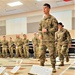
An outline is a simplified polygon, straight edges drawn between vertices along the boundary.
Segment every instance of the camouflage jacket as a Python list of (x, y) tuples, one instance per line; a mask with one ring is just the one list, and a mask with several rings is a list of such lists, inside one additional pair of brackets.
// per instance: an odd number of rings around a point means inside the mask
[(2, 40), (1, 45), (2, 43), (2, 47), (8, 46), (8, 41), (6, 40)]
[(23, 40), (21, 38), (17, 38), (15, 41), (15, 45), (18, 46), (22, 46), (23, 44)]
[(30, 45), (29, 44), (29, 40), (26, 38), (23, 39), (23, 44), (26, 46)]
[(39, 45), (39, 39), (35, 36), (32, 40), (32, 44), (36, 45), (34, 46)]
[(10, 46), (8, 47), (13, 47), (14, 43), (14, 41), (9, 41), (8, 45)]
[(67, 43), (71, 43), (71, 37), (69, 32), (67, 32), (69, 31), (63, 28), (62, 30), (58, 30), (55, 34), (55, 39), (57, 43), (61, 43), (62, 44)]
[[(39, 35), (41, 35), (43, 39), (43, 41), (52, 41), (52, 42), (56, 40), (54, 40), (55, 38), (55, 32), (57, 31), (58, 27), (57, 28), (58, 20), (57, 22), (56, 18), (54, 18), (51, 14), (48, 18), (44, 18), (40, 23), (39, 30)], [(47, 32), (43, 33), (42, 34), (42, 30), (43, 28), (47, 29)]]

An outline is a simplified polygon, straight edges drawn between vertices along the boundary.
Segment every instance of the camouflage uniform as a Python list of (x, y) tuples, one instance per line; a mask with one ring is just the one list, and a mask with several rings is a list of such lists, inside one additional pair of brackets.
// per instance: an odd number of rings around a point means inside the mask
[[(48, 48), (51, 62), (53, 70), (55, 69), (55, 65), (56, 61), (55, 58), (56, 60), (55, 51), (55, 32), (56, 32), (58, 27), (57, 26), (58, 23), (56, 19), (51, 15), (48, 17), (43, 19), (40, 24), (39, 31), (39, 37), (41, 35), (42, 36), (42, 40), (40, 40), (40, 47), (39, 45), (40, 53), (39, 57), (40, 61), (40, 65), (44, 66), (45, 60), (46, 49)], [(42, 29), (44, 28), (48, 31), (43, 33), (42, 34)]]
[(39, 40), (37, 36), (33, 36), (35, 37), (32, 39), (33, 48), (34, 52), (34, 58), (38, 58), (39, 52)]
[(69, 31), (63, 28), (62, 30), (58, 30), (55, 34), (55, 38), (57, 43), (57, 50), (59, 58), (62, 64), (64, 64), (64, 56), (67, 57), (68, 55), (68, 44), (72, 43), (71, 42), (71, 37), (69, 32), (67, 32)]
[(7, 49), (8, 47), (8, 41), (6, 40), (2, 40), (1, 44), (2, 42), (2, 53), (3, 57), (7, 57), (8, 53)]
[(26, 38), (24, 38), (23, 41), (23, 46), (24, 56), (25, 58), (29, 58), (30, 54), (29, 56), (29, 40)]
[(13, 54), (14, 46), (14, 41), (10, 40), (12, 41), (9, 41), (9, 51), (12, 58), (14, 54), (14, 52)]
[(16, 38), (15, 44), (16, 46), (16, 57), (20, 56), (19, 55), (19, 53), (22, 58), (23, 56), (22, 50), (23, 44), (23, 42), (21, 38)]

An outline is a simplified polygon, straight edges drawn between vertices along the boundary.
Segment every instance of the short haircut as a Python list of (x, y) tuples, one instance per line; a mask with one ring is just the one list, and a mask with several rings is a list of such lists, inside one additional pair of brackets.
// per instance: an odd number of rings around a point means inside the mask
[(5, 37), (7, 36), (2, 36)]
[(62, 22), (57, 23), (62, 26), (63, 28), (64, 26), (62, 23)]
[(48, 6), (46, 7), (51, 8), (50, 4), (46, 3), (42, 6)]
[(23, 36), (26, 36), (26, 34), (23, 34)]

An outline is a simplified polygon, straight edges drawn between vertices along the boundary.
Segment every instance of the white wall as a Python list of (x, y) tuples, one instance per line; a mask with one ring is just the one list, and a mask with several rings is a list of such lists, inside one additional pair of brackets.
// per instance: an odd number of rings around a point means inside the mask
[(61, 22), (65, 25), (63, 26), (69, 30), (72, 30), (72, 11), (70, 10), (66, 10), (68, 11), (65, 11), (55, 12), (51, 14), (56, 17), (59, 23), (60, 22)]
[[(27, 24), (31, 25), (29, 27), (31, 27), (29, 28), (29, 31), (38, 31), (38, 25), (37, 25), (37, 21), (39, 23), (43, 17), (43, 15), (38, 15), (38, 16), (31, 16), (26, 18), (22, 18), (22, 17), (21, 18), (9, 19), (9, 20), (6, 20), (6, 35), (10, 35), (10, 34), (22, 34), (22, 33), (25, 33), (26, 35), (28, 29), (27, 29), (28, 27), (27, 27)], [(67, 10), (67, 11), (53, 12), (51, 13), (55, 17), (57, 18), (58, 22), (62, 22), (64, 25), (65, 28), (69, 30), (72, 30), (72, 11), (71, 10)], [(35, 28), (32, 28), (32, 23)], [(35, 23), (35, 26), (34, 26)], [(35, 26), (36, 26), (36, 27)]]
[(20, 34), (25, 33), (26, 35), (27, 31), (27, 18), (25, 16), (24, 18), (20, 18), (10, 19), (6, 20), (6, 35), (15, 34)]
[(40, 15), (27, 17), (27, 23), (39, 22), (40, 22), (41, 18), (42, 20), (43, 15), (44, 14)]

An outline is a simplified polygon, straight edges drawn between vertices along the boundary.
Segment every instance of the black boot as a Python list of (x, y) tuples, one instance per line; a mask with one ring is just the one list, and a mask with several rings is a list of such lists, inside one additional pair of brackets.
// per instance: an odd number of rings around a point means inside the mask
[(53, 68), (52, 72), (55, 73), (56, 72), (55, 65), (56, 64), (52, 64), (52, 68)]
[(66, 62), (69, 62), (69, 56), (66, 56)]
[(64, 62), (62, 62), (58, 65), (60, 66), (64, 66)]

